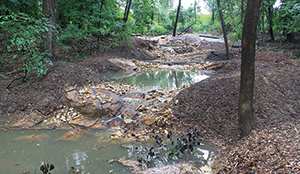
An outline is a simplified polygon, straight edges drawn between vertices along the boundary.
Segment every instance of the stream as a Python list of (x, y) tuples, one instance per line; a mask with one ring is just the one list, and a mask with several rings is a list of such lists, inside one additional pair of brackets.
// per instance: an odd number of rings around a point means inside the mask
[[(210, 173), (208, 166), (215, 156), (215, 151), (219, 148), (210, 142), (200, 142), (194, 146), (193, 151), (188, 150), (177, 159), (167, 157), (172, 147), (171, 140), (164, 137), (162, 137), (166, 147), (162, 149), (158, 143), (153, 138), (145, 142), (137, 142), (127, 141), (123, 139), (111, 139), (110, 135), (120, 129), (119, 127), (109, 127), (103, 130), (98, 130), (94, 129), (85, 135), (74, 141), (59, 140), (60, 137), (72, 129), (69, 125), (64, 125), (54, 130), (40, 130), (13, 128), (7, 128), (11, 123), (6, 120), (0, 120), (1, 129), (0, 140), (0, 173), (11, 174), (21, 173), (24, 174), (43, 173), (40, 168), (42, 162), (52, 164), (56, 167), (50, 173), (67, 174), (73, 166), (78, 171), (94, 173), (131, 173), (130, 167), (123, 165), (116, 160), (125, 156), (128, 160), (137, 161), (141, 158), (146, 159), (149, 149), (153, 148), (157, 157), (148, 162), (148, 168), (153, 167), (158, 167), (180, 163), (186, 161), (197, 161), (194, 165), (200, 168), (207, 173)], [(134, 84), (145, 87), (167, 89), (169, 90), (182, 87), (184, 85), (197, 82), (208, 77), (199, 73), (195, 73), (180, 71), (158, 71), (156, 72), (148, 72), (140, 74), (122, 75), (118, 79), (114, 73), (113, 80), (118, 82)], [(146, 166), (138, 166), (142, 169)], [(172, 139), (176, 140), (177, 136)]]

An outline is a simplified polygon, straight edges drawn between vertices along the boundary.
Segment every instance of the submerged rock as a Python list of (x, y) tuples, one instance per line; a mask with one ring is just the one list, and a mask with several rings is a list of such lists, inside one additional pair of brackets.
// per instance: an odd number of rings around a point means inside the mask
[(80, 128), (76, 128), (68, 132), (62, 136), (57, 139), (59, 140), (74, 141), (75, 141), (82, 138), (87, 134), (91, 132), (91, 129), (84, 129)]
[(41, 122), (39, 121), (34, 121), (27, 118), (24, 118), (18, 121), (18, 122), (13, 125), (13, 126), (18, 127), (25, 128), (29, 128), (34, 126), (38, 124), (39, 123)]
[(98, 122), (96, 121), (98, 120), (88, 120), (82, 118), (74, 120), (73, 120), (68, 123), (72, 124), (88, 128), (97, 129), (106, 129), (107, 127)]

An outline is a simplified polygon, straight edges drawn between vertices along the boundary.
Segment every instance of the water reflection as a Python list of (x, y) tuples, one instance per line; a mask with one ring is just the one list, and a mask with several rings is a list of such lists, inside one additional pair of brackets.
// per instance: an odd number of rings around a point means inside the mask
[(128, 83), (132, 85), (135, 84), (141, 86), (156, 88), (171, 89), (180, 88), (184, 85), (194, 83), (203, 80), (209, 76), (205, 75), (204, 75), (200, 73), (199, 73), (184, 71), (158, 71), (154, 72), (149, 72), (145, 73), (135, 74), (131, 76), (121, 77), (120, 78), (116, 77), (116, 76), (112, 78), (113, 81), (121, 83)]
[[(41, 161), (54, 164), (55, 168), (51, 173), (67, 174), (72, 166), (85, 172), (98, 173), (109, 173), (113, 170), (113, 173), (131, 173), (131, 170), (117, 162), (109, 163), (105, 160), (112, 159), (117, 159), (125, 156), (133, 160), (138, 160), (134, 149), (130, 150), (126, 148), (122, 147), (122, 145), (133, 145), (142, 148), (158, 147), (155, 141), (131, 143), (125, 142), (121, 140), (113, 140), (108, 137), (113, 132), (112, 128), (104, 131), (99, 130), (95, 130), (90, 134), (74, 142), (60, 141), (57, 139), (69, 130), (64, 131), (56, 130), (57, 131), (41, 130), (11, 130), (4, 132), (0, 129), (0, 173), (13, 173), (11, 174), (28, 172), (37, 174), (42, 173), (39, 169)], [(184, 153), (182, 160), (196, 160), (204, 157), (207, 161), (211, 161), (215, 156), (207, 154), (213, 154), (217, 147), (210, 144), (205, 144), (196, 149), (195, 154)], [(181, 162), (178, 160), (176, 161), (168, 160), (168, 162), (161, 163), (157, 160), (155, 164), (159, 166)], [(162, 150), (159, 155), (163, 158), (167, 158), (167, 157)], [(33, 139), (31, 135), (36, 135), (37, 139)], [(43, 135), (47, 138), (42, 139)]]

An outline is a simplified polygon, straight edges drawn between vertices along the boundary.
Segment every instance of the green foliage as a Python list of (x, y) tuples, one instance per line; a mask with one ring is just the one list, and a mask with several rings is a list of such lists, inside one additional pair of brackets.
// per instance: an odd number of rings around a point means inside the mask
[(132, 1), (132, 6), (131, 8), (133, 12), (132, 16), (135, 21), (135, 27), (136, 25), (134, 32), (137, 33), (142, 33), (142, 34), (150, 28), (149, 25), (151, 24), (152, 20), (151, 18), (154, 12), (154, 10), (152, 6), (151, 5), (151, 1), (145, 0), (142, 0), (138, 1)]
[(32, 17), (37, 18), (41, 17), (41, 9), (39, 6), (40, 3), (36, 3), (38, 2), (35, 0), (5, 0), (0, 2), (0, 15), (7, 15), (13, 13), (25, 13)]
[(210, 24), (212, 15), (210, 14), (200, 14), (202, 15), (197, 15), (197, 21), (195, 25), (193, 25), (194, 31), (194, 32), (199, 33), (207, 33), (208, 29), (210, 28)]
[(295, 0), (291, 0), (284, 3), (282, 4), (278, 10), (277, 15), (275, 19), (276, 23), (276, 29), (282, 30), (287, 34), (289, 34), (295, 32), (300, 31), (300, 12), (299, 14), (300, 8), (300, 2)]
[(106, 0), (88, 0), (75, 2), (62, 0), (58, 0), (58, 10), (59, 22), (62, 28), (59, 37), (58, 35), (58, 44), (67, 51), (70, 45), (77, 46), (77, 52), (82, 53), (93, 49), (93, 45), (92, 43), (93, 37), (101, 38), (108, 42), (112, 42), (111, 37), (106, 38), (105, 36), (109, 35), (117, 38), (113, 42), (118, 42), (122, 40), (127, 41), (130, 34), (129, 32), (132, 32), (132, 28), (133, 24), (132, 18), (129, 17), (129, 20), (126, 24), (126, 30), (123, 30), (125, 24), (122, 19), (123, 15), (119, 8), (121, 5), (118, 1), (114, 0), (110, 1)]
[(149, 32), (155, 35), (161, 35), (169, 33), (168, 32), (168, 30), (162, 26), (160, 24), (159, 26), (157, 22), (154, 22), (153, 26), (152, 24), (151, 26), (149, 31), (151, 31)]
[(235, 31), (236, 32), (230, 32), (232, 33), (228, 34), (228, 38), (229, 37), (231, 42), (237, 42), (237, 41), (242, 39), (242, 34), (243, 26), (241, 23), (237, 25)]
[(22, 59), (23, 63), (23, 67), (25, 75), (36, 68), (39, 78), (42, 74), (46, 74), (47, 70), (48, 70), (46, 64), (53, 65), (50, 59), (46, 57), (52, 56), (51, 55), (48, 50), (42, 50), (47, 47), (44, 41), (47, 40), (47, 34), (45, 34), (50, 26), (48, 21), (45, 19), (41, 19), (37, 20), (27, 15), (22, 13), (16, 14), (12, 13), (11, 15), (0, 16), (0, 23), (3, 34), (2, 32), (0, 37), (4, 38), (7, 45), (7, 50), (12, 53), (16, 52), (21, 54), (16, 54), (11, 58), (18, 58)]

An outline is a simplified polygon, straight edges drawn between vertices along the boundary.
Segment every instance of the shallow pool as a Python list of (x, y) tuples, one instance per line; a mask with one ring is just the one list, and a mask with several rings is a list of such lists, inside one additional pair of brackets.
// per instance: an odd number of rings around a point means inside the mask
[(143, 87), (154, 89), (165, 89), (172, 90), (170, 89), (180, 88), (184, 85), (193, 83), (198, 82), (207, 78), (208, 78), (208, 76), (201, 73), (198, 73), (186, 71), (158, 71), (154, 72), (149, 72), (139, 73), (123, 76), (119, 75), (115, 75), (110, 78), (112, 80), (119, 83), (128, 83), (132, 85), (136, 84), (137, 85)]
[[(58, 140), (58, 138), (67, 132), (72, 129), (68, 126), (64, 126), (59, 128), (65, 130), (36, 130), (14, 129), (0, 129), (0, 173), (6, 174), (31, 173), (42, 173), (40, 170), (41, 161), (52, 164), (56, 167), (50, 172), (52, 173), (67, 174), (72, 166), (86, 172), (94, 173), (131, 173), (131, 170), (127, 167), (117, 162), (108, 162), (109, 159), (117, 159), (122, 157), (126, 157), (133, 160), (137, 160), (137, 155), (134, 151), (134, 148), (125, 148), (121, 145), (131, 145), (135, 147), (143, 148), (158, 147), (154, 140), (147, 142), (136, 142), (134, 143), (116, 139), (117, 140), (110, 139), (110, 134), (116, 131), (113, 127), (106, 130), (93, 130), (86, 135), (75, 141), (68, 141)], [(194, 153), (187, 152), (178, 160), (169, 160), (162, 163), (158, 163), (154, 161), (152, 167), (156, 165), (163, 165), (177, 163), (182, 161), (206, 159), (209, 163), (214, 157), (216, 148), (218, 147), (210, 143), (201, 142), (201, 145), (195, 147)], [(158, 153), (162, 158), (166, 159), (164, 150)], [(195, 165), (204, 166), (208, 164), (200, 163)], [(2, 120), (1, 125), (5, 125), (6, 121)]]

